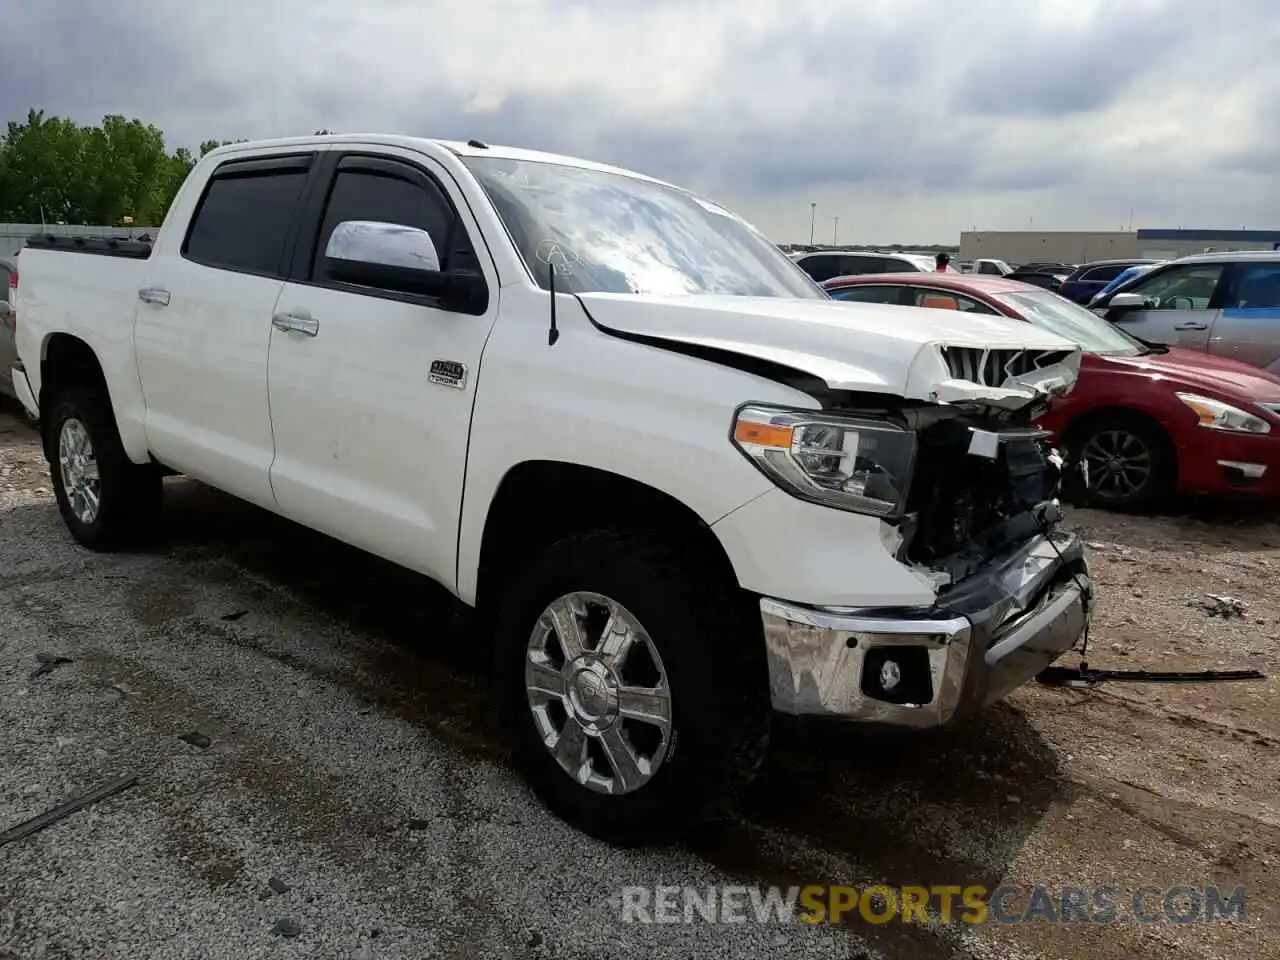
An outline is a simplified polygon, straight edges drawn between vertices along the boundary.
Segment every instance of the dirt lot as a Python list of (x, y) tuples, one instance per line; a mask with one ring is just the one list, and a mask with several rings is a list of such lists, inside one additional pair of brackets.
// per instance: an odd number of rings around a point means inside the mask
[[(842, 727), (783, 724), (768, 766), (737, 820), (679, 849), (620, 852), (580, 837), (544, 812), (508, 770), (485, 688), (485, 655), (466, 617), (436, 587), (185, 480), (169, 481), (166, 543), (146, 553), (95, 556), (73, 545), (57, 515), (33, 431), (0, 415), (0, 831), (118, 774), (138, 774), (136, 786), (0, 850), (0, 958), (302, 957), (652, 956), (1129, 958), (1180, 957), (1280, 958), (1280, 680), (1195, 687), (1112, 685), (1084, 691), (1029, 687), (964, 730), (900, 740)], [(1211, 515), (1140, 520), (1076, 511), (1071, 522), (1087, 534), (1102, 598), (1089, 660), (1095, 665), (1168, 669), (1256, 668), (1280, 675), (1280, 523), (1251, 510), (1218, 510)], [(1145, 885), (1246, 888), (1244, 922), (972, 925), (621, 924), (621, 885), (875, 883), (1116, 886), (1123, 916), (1128, 890)], [(1246, 600), (1248, 616), (1223, 619), (1190, 604), (1210, 592)], [(37, 678), (38, 653), (71, 658)], [(199, 731), (207, 747), (179, 739)]]

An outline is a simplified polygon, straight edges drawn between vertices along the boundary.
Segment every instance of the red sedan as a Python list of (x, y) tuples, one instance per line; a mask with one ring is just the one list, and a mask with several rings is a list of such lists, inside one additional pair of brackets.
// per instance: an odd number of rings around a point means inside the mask
[(1199, 352), (1145, 343), (1086, 309), (1044, 289), (1002, 278), (913, 272), (835, 278), (822, 284), (834, 299), (994, 314), (1037, 324), (1079, 344), (1085, 353), (1077, 383), (1071, 393), (1055, 401), (1040, 422), (1075, 459), (1082, 458), (1088, 465), (1089, 486), (1084, 498), (1097, 505), (1131, 509), (1149, 507), (1174, 494), (1250, 494), (1280, 496), (1280, 377), (1236, 361)]

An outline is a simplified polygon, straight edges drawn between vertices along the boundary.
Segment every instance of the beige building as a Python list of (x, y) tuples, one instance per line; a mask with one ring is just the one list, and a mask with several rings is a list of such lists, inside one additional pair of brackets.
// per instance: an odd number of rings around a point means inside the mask
[(1245, 230), (1141, 229), (1136, 231), (1081, 232), (974, 231), (961, 233), (959, 259), (995, 258), (1014, 264), (1036, 261), (1055, 261), (1077, 264), (1096, 260), (1131, 258), (1171, 259), (1207, 250), (1280, 250), (1280, 231)]

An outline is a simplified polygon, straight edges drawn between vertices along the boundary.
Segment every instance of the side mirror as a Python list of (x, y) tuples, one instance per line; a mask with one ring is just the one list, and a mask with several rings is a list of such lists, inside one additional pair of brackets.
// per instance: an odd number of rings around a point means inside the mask
[(335, 226), (325, 248), (326, 273), (331, 280), (384, 290), (435, 298), (442, 309), (481, 315), (488, 306), (487, 288), (483, 276), (475, 273), (442, 271), (436, 247), (429, 234), (421, 229), (377, 221), (343, 221)]
[(1120, 292), (1113, 295), (1106, 306), (1109, 310), (1117, 310), (1124, 311), (1144, 309), (1150, 306), (1147, 298), (1140, 294), (1131, 292)]

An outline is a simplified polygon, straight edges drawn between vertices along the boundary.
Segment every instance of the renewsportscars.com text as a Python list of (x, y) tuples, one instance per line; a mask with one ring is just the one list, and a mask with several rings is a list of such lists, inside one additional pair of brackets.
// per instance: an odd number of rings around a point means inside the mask
[(1007, 924), (1041, 922), (1053, 924), (1169, 923), (1182, 924), (1246, 919), (1244, 887), (1225, 890), (1212, 886), (1137, 887), (1130, 892), (1114, 886), (1081, 887), (1001, 886), (993, 889), (979, 885), (905, 886), (901, 888), (809, 885), (804, 887), (723, 886), (702, 888), (674, 886), (624, 887), (621, 892), (621, 918), (624, 923), (671, 924), (703, 922), (722, 923), (837, 923), (842, 922)]

